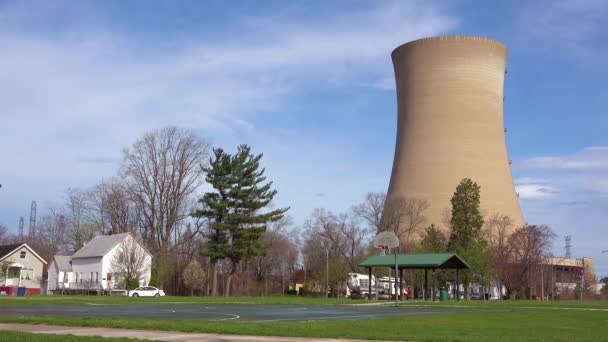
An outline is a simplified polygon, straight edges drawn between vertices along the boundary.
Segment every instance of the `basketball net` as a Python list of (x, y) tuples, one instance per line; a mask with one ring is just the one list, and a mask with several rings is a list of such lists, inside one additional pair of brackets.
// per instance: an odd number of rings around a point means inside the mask
[(387, 254), (386, 252), (389, 250), (388, 246), (384, 245), (381, 245), (377, 247), (380, 249), (380, 256), (383, 256)]

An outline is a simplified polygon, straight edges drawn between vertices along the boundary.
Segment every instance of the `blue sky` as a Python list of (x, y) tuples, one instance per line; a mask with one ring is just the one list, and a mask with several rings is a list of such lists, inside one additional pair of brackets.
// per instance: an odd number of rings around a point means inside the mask
[(554, 254), (563, 254), (563, 235), (573, 234), (574, 255), (595, 257), (601, 274), (608, 274), (608, 238), (608, 143), (605, 132), (608, 128), (608, 68), (608, 30), (604, 30), (608, 9), (606, 1), (487, 2), (483, 1), (293, 1), (252, 2), (248, 1), (71, 1), (0, 1), (0, 99), (1, 109), (0, 160), (0, 223), (15, 230), (20, 215), (28, 217), (30, 200), (37, 199), (41, 211), (61, 201), (63, 190), (69, 186), (87, 187), (114, 174), (123, 149), (146, 130), (171, 125), (192, 128), (215, 144), (232, 150), (242, 142), (265, 154), (264, 163), (279, 192), (277, 205), (289, 205), (296, 224), (301, 224), (316, 206), (339, 211), (361, 201), (367, 191), (387, 191), (396, 132), (396, 101), (390, 53), (398, 45), (421, 37), (451, 34), (479, 35), (500, 40), (509, 47), (505, 116), (514, 176), (527, 222), (550, 224), (559, 235)]

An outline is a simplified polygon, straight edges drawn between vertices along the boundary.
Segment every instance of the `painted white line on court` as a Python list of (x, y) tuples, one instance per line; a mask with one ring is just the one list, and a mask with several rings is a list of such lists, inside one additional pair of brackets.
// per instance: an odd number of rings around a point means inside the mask
[(216, 319), (212, 321), (217, 321), (234, 320), (239, 319), (241, 316), (234, 314), (225, 313), (211, 312), (207, 312), (210, 313), (222, 315), (232, 316), (234, 317), (230, 317), (221, 319)]

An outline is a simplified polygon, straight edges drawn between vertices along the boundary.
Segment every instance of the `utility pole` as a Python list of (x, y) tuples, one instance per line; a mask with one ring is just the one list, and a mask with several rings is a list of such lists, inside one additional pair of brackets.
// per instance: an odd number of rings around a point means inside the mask
[(582, 303), (583, 298), (584, 286), (585, 268), (585, 259), (586, 258), (582, 257), (582, 272), (581, 281), (580, 296), (580, 300)]
[(544, 280), (543, 269), (543, 265), (541, 261), (541, 267), (540, 271), (541, 275), (541, 301), (544, 301)]

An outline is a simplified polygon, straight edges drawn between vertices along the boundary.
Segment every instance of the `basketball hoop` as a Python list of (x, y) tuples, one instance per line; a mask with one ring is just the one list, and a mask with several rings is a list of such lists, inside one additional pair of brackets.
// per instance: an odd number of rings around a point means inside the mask
[(385, 231), (380, 233), (375, 237), (374, 242), (374, 247), (376, 248), (380, 248), (388, 250), (392, 248), (396, 248), (399, 247), (399, 240), (397, 236), (392, 232), (388, 231)]
[(401, 281), (398, 275), (399, 268), (398, 266), (397, 255), (399, 244), (399, 239), (393, 232), (385, 231), (380, 233), (375, 237), (374, 242), (374, 248), (381, 248), (381, 255), (386, 255), (385, 250), (390, 252), (390, 248), (394, 249), (395, 265), (395, 305), (398, 306), (397, 281)]

